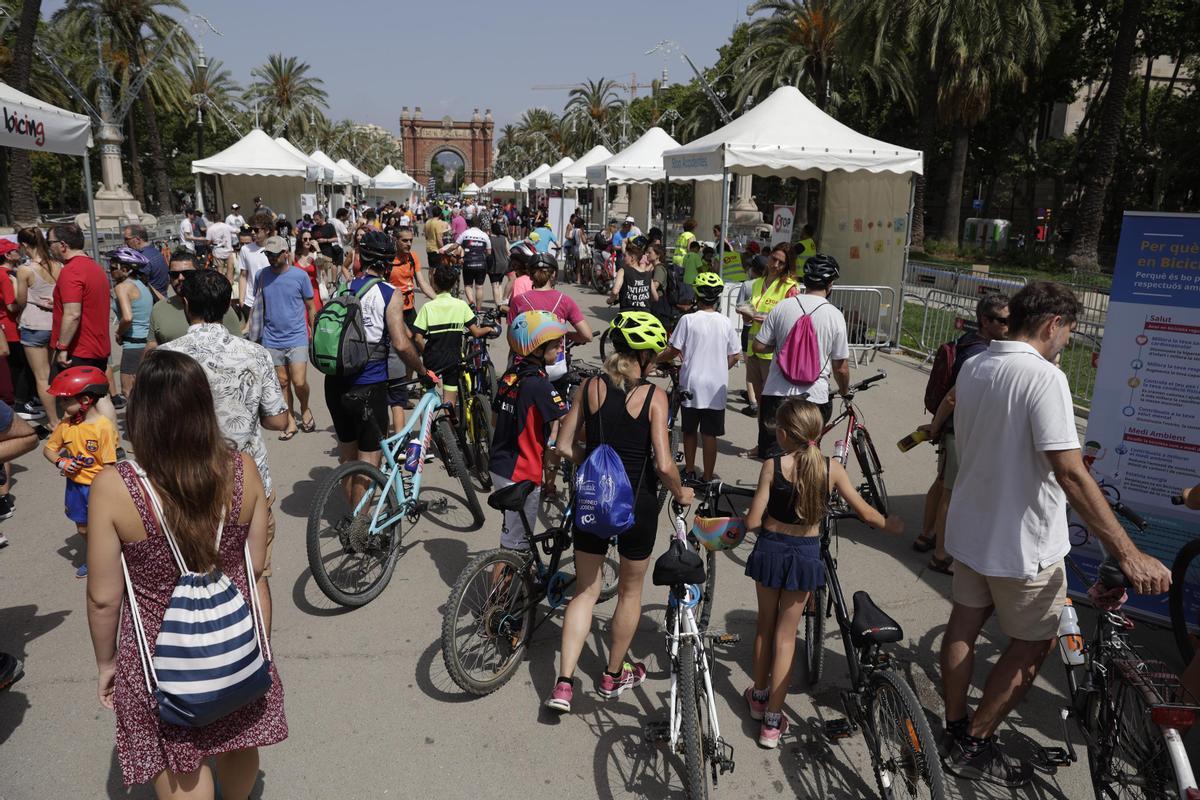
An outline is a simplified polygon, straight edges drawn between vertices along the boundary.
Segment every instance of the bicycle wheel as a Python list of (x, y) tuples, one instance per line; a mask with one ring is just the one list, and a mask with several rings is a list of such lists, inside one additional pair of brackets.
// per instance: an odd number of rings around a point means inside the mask
[(1194, 539), (1179, 551), (1172, 566), (1172, 582), (1169, 594), (1169, 606), (1173, 633), (1184, 665), (1190, 664), (1195, 652), (1195, 640), (1188, 626), (1200, 624), (1200, 550), (1200, 539)]
[(527, 558), (513, 551), (497, 549), (480, 554), (467, 565), (451, 589), (443, 618), (441, 639), (444, 664), (455, 684), (470, 694), (483, 695), (493, 692), (510, 680), (520, 664), (533, 626), (535, 608), (539, 598), (530, 578), (531, 566)]
[[(498, 389), (498, 382), (494, 364), (490, 360), (484, 363), (482, 370), (482, 377), (481, 388), (486, 396), (490, 399), (495, 399)], [(490, 402), (486, 407), (490, 413)]]
[(886, 517), (888, 513), (888, 497), (879, 459), (868, 432), (862, 429), (858, 429), (854, 433), (852, 439), (852, 446), (855, 452), (862, 473), (867, 495), (865, 499), (877, 510)]
[(599, 346), (600, 356), (602, 361), (606, 360), (610, 352), (609, 335), (609, 329), (606, 327), (599, 337)]
[[(619, 562), (617, 558), (611, 555), (606, 555), (601, 568), (601, 587), (597, 602), (606, 602), (616, 596), (618, 588), (619, 568)], [(560, 562), (559, 570), (569, 575), (573, 586), (575, 576), (574, 557), (565, 555)]]
[(821, 586), (811, 593), (808, 607), (804, 611), (805, 631), (805, 664), (810, 688), (818, 683), (822, 674), (825, 648), (823, 644), (827, 605), (827, 587)]
[(869, 675), (870, 695), (867, 723), (873, 731), (869, 741), (873, 768), (881, 798), (933, 798), (939, 800), (944, 796), (944, 778), (933, 735), (924, 712), (911, 688), (897, 675), (887, 669), (877, 669)]
[[(363, 606), (381, 593), (394, 573), (406, 521), (402, 516), (384, 530), (371, 531), (375, 520), (386, 521), (398, 516), (394, 495), (384, 492), (387, 479), (378, 468), (360, 461), (350, 461), (341, 465), (322, 483), (313, 500), (308, 519), (306, 540), (309, 565), (316, 584), (327, 597), (338, 604), (349, 607)], [(368, 483), (357, 514), (345, 494), (343, 483), (347, 478)]]
[(1089, 748), (1089, 763), (1093, 787), (1097, 797), (1103, 800), (1124, 800), (1128, 798), (1156, 799), (1179, 798), (1176, 776), (1167, 744), (1160, 729), (1153, 721), (1141, 690), (1118, 677), (1110, 682), (1110, 695), (1106, 703), (1099, 692), (1091, 694), (1085, 713), (1093, 729), (1102, 739)]
[(490, 449), (493, 432), (490, 417), (490, 408), (483, 395), (477, 392), (467, 399), (467, 412), (464, 422), (466, 426), (466, 438), (469, 448), (466, 454), (470, 468), (477, 479), (481, 490), (489, 491), (493, 488), (490, 470)]
[(703, 688), (697, 670), (696, 649), (691, 641), (682, 640), (678, 654), (677, 693), (676, 697), (677, 711), (681, 716), (679, 746), (682, 750), (684, 765), (682, 777), (686, 796), (692, 800), (708, 800), (705, 763), (705, 750), (701, 732), (701, 713), (706, 713), (703, 703)]
[(458, 439), (448, 419), (443, 416), (434, 423), (433, 434), (434, 443), (442, 457), (448, 474), (453, 478), (457, 478), (463, 490), (466, 505), (472, 516), (475, 530), (483, 526), (485, 517), (471, 480), (471, 474), (466, 466), (463, 454), (458, 445)]

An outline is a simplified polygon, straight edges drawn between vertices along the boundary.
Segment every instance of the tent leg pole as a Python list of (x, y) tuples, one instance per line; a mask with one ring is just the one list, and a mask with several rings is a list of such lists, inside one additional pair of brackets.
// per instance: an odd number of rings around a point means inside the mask
[(89, 224), (91, 236), (91, 248), (93, 259), (99, 262), (100, 258), (98, 239), (99, 233), (97, 229), (97, 224), (95, 211), (94, 188), (92, 184), (92, 178), (89, 154), (85, 152), (83, 156), (84, 182), (87, 200)]
[(727, 168), (723, 168), (722, 177), (721, 224), (721, 239), (718, 245), (718, 260), (722, 265), (722, 270), (724, 263), (725, 247), (725, 242), (728, 238), (729, 215), (730, 197), (729, 199), (730, 181), (730, 175)]
[(663, 218), (663, 235), (664, 249), (667, 242), (671, 241), (670, 236), (670, 214), (671, 210), (670, 201), (670, 177), (669, 173), (665, 173), (664, 189), (663, 208), (662, 216)]

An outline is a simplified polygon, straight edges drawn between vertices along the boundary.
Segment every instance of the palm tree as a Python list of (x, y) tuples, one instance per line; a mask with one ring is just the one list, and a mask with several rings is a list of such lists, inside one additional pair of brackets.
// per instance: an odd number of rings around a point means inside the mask
[(573, 139), (584, 151), (601, 142), (607, 145), (611, 144), (611, 131), (618, 122), (625, 106), (619, 95), (616, 82), (605, 77), (596, 81), (589, 79), (569, 91), (569, 98), (564, 109), (564, 116), (573, 120), (575, 130)]
[[(41, 0), (24, 0), (21, 9), (15, 44), (10, 65), (6, 75), (8, 81), (17, 91), (28, 92), (30, 84), (33, 52), (32, 44), (40, 17)], [(10, 214), (13, 219), (22, 222), (35, 222), (39, 215), (36, 196), (34, 192), (32, 166), (28, 151), (15, 148), (11, 154), (9, 181), (10, 191)]]
[(748, 96), (762, 94), (782, 85), (795, 85), (811, 96), (818, 108), (825, 109), (831, 101), (831, 79), (835, 66), (843, 56), (849, 12), (847, 0), (757, 0), (747, 8), (747, 15), (752, 16), (767, 11), (768, 15), (754, 19), (750, 25), (750, 42), (745, 52), (748, 66), (736, 79), (739, 105)]
[[(178, 65), (190, 97), (201, 96), (206, 97), (208, 105), (218, 107), (227, 114), (231, 114), (240, 107), (240, 97), (242, 90), (234, 80), (231, 73), (219, 59), (210, 59), (207, 63), (207, 69), (203, 76), (198, 72), (194, 60), (186, 59)], [(216, 114), (208, 114), (205, 119), (208, 128), (213, 131), (223, 124)]]
[(301, 61), (297, 57), (271, 54), (266, 63), (254, 68), (251, 73), (255, 80), (247, 89), (245, 95), (247, 103), (257, 102), (265, 122), (286, 137), (290, 129), (306, 130), (309, 111), (323, 111), (327, 106), (327, 96), (321, 79), (309, 75), (310, 65)]

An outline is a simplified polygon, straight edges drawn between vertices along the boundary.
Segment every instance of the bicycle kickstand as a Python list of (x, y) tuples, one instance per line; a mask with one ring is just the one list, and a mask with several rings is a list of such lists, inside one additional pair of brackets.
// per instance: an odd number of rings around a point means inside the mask
[(1069, 708), (1062, 708), (1060, 712), (1060, 721), (1062, 728), (1064, 742), (1066, 747), (1054, 747), (1046, 746), (1041, 748), (1045, 762), (1049, 767), (1066, 767), (1076, 762), (1078, 758), (1071, 739), (1067, 720), (1074, 714)]

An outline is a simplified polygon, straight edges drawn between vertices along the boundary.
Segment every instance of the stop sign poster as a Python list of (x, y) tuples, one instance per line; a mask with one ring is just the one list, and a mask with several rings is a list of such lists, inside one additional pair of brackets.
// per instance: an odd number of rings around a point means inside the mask
[(795, 211), (792, 206), (774, 206), (773, 216), (771, 244), (784, 243), (789, 243), (791, 239), (795, 220)]

